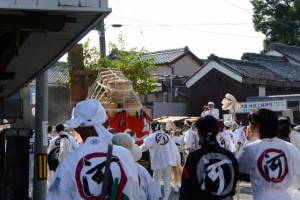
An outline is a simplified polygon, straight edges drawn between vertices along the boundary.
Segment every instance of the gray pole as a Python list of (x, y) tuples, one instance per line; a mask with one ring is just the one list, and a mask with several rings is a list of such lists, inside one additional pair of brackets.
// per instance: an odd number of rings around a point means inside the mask
[(96, 29), (97, 29), (99, 36), (99, 43), (101, 55), (102, 57), (106, 56), (106, 48), (105, 33), (104, 20), (102, 20), (99, 25), (98, 25)]
[(34, 167), (34, 173), (33, 194), (33, 199), (40, 200), (46, 199), (47, 185), (47, 137), (48, 115), (48, 80), (47, 71), (42, 74), (36, 79), (36, 102), (35, 125), (35, 144)]

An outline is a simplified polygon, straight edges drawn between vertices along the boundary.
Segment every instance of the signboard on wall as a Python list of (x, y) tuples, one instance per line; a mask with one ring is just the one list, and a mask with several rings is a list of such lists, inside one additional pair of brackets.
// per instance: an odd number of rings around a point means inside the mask
[[(258, 108), (264, 108), (269, 109), (275, 111), (282, 111), (287, 109), (287, 101), (285, 100), (282, 100), (278, 101), (268, 101), (250, 102), (240, 102), (241, 108), (235, 111), (237, 113), (248, 113)], [(230, 110), (230, 113), (233, 113), (233, 110)]]

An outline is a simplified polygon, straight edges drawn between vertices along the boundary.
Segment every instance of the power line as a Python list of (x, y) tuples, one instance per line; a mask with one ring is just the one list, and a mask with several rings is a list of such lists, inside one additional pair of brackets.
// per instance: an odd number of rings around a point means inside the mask
[[(147, 47), (146, 41), (144, 36), (143, 33), (143, 32), (140, 25), (138, 20), (135, 21), (138, 23), (138, 24), (140, 31), (141, 34), (144, 42), (145, 47)], [(135, 16), (137, 19), (136, 14), (131, 0), (130, 1), (130, 3)]]
[[(175, 26), (164, 24), (155, 23), (147, 21), (139, 20), (138, 21), (145, 23), (151, 24), (153, 25), (165, 27), (179, 29), (193, 31), (201, 32), (206, 33), (221, 35), (234, 36), (240, 37), (255, 38), (265, 38), (263, 37), (255, 36), (251, 36), (235, 34), (230, 34), (217, 32), (207, 31), (196, 29), (181, 27)], [(124, 18), (129, 20), (133, 20), (136, 21), (136, 19), (134, 19), (126, 17), (119, 16), (113, 15), (116, 17)]]
[[(241, 22), (239, 23), (199, 23), (183, 24), (165, 24), (163, 25), (172, 26), (232, 26), (247, 25), (251, 25), (252, 23)], [(105, 24), (108, 26), (114, 26), (112, 27), (116, 26), (120, 27), (121, 26), (136, 26), (138, 25), (130, 24)], [(156, 24), (158, 25), (155, 24), (151, 25), (140, 25), (140, 27), (153, 27), (162, 26), (158, 24)]]
[(235, 4), (230, 2), (226, 0), (223, 0), (224, 2), (231, 5), (244, 11), (248, 13), (252, 14), (252, 12)]
[[(240, 9), (248, 13), (254, 14), (252, 12), (235, 4), (232, 3), (227, 0), (223, 0), (224, 2)], [(281, 22), (277, 20), (272, 21), (284, 27), (293, 29), (298, 30), (298, 27), (291, 26), (287, 24)]]

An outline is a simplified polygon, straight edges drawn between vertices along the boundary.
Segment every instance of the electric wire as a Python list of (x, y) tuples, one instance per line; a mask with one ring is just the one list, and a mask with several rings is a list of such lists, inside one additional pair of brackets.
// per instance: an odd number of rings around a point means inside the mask
[[(147, 48), (147, 46), (145, 38), (142, 30), (140, 25), (139, 20), (135, 20), (137, 23), (139, 27), (140, 31), (141, 34), (143, 39), (145, 48)], [(135, 18), (137, 18), (134, 7), (132, 3), (132, 0), (130, 0), (130, 2), (133, 12), (135, 16)]]
[(252, 12), (235, 4), (230, 2), (231, 1), (226, 0), (223, 0), (224, 2), (235, 7), (240, 9), (250, 14), (252, 14)]
[[(239, 23), (202, 23), (186, 24), (166, 24), (169, 26), (232, 26), (247, 25), (251, 25), (252, 23), (241, 22)], [(157, 27), (162, 25), (140, 25), (140, 27)], [(138, 25), (130, 24), (120, 24), (120, 26), (136, 26)], [(105, 24), (108, 26), (115, 26), (115, 24)]]
[[(255, 36), (244, 35), (236, 34), (222, 33), (218, 32), (208, 31), (196, 29), (183, 27), (169, 25), (167, 24), (154, 23), (152, 22), (141, 20), (137, 20), (144, 23), (152, 24), (153, 25), (165, 27), (170, 28), (185, 30), (200, 32), (205, 33), (215, 34), (219, 35), (234, 36), (240, 37), (253, 38), (263, 38), (265, 37)], [(136, 19), (121, 16), (113, 15), (116, 17), (124, 18), (129, 20), (133, 20), (136, 21)]]

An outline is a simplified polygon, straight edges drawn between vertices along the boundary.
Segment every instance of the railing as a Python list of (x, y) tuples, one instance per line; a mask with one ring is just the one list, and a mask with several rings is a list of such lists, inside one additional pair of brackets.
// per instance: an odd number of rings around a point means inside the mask
[(144, 95), (139, 95), (139, 97), (142, 103), (158, 102), (173, 103), (187, 103), (188, 96), (187, 89), (186, 87), (182, 86), (175, 86), (173, 87), (165, 87), (165, 88), (160, 90), (157, 92), (151, 93)]

